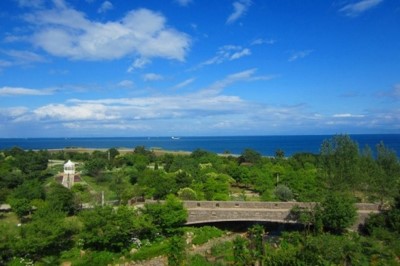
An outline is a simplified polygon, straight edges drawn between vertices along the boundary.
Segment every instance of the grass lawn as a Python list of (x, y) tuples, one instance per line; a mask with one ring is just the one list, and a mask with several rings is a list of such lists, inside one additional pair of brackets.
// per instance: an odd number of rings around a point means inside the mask
[(116, 197), (115, 193), (109, 189), (110, 184), (108, 180), (105, 180), (100, 182), (96, 181), (96, 179), (90, 176), (81, 176), (82, 181), (86, 182), (88, 186), (91, 193), (94, 193), (99, 195), (99, 200), (100, 198), (101, 192), (104, 191), (104, 197), (106, 201), (109, 200), (114, 200)]
[(11, 233), (17, 233), (18, 229), (18, 226), (17, 226), (20, 222), (20, 221), (16, 214), (12, 212), (10, 212), (6, 213), (0, 214), (0, 223), (1, 225), (6, 227)]

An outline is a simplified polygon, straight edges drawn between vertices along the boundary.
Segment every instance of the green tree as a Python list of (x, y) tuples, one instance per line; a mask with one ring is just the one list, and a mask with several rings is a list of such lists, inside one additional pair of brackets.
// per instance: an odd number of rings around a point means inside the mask
[(228, 200), (229, 198), (229, 190), (230, 184), (234, 182), (234, 180), (229, 176), (225, 174), (212, 173), (208, 173), (207, 175), (206, 173), (206, 180), (204, 184), (204, 193), (207, 200)]
[(110, 206), (106, 206), (104, 207), (97, 207), (92, 210), (87, 210), (80, 213), (79, 217), (83, 226), (80, 236), (83, 240), (85, 248), (89, 248), (100, 251), (103, 250), (118, 252), (130, 245), (130, 241), (135, 232), (135, 228), (133, 223), (134, 217), (134, 212), (127, 207), (123, 206), (115, 209)]
[(351, 189), (353, 190), (357, 188), (359, 175), (359, 153), (358, 144), (351, 139), (348, 135), (337, 135), (329, 139), (324, 141), (321, 146), (321, 152), (320, 156), (322, 169), (324, 173), (328, 187), (335, 190), (340, 191), (344, 189)]
[(6, 265), (7, 261), (8, 261), (13, 257), (15, 253), (15, 249), (14, 245), (18, 238), (14, 230), (10, 230), (9, 225), (8, 227), (5, 223), (1, 223), (3, 224), (0, 224), (0, 265)]
[(110, 183), (110, 189), (115, 192), (118, 202), (121, 203), (126, 204), (127, 201), (132, 197), (131, 192), (133, 189), (128, 179), (129, 177), (125, 175), (125, 172), (120, 170), (120, 171), (115, 172), (112, 177), (112, 179)]
[(261, 154), (258, 152), (254, 150), (250, 149), (245, 149), (242, 153), (240, 157), (239, 158), (239, 163), (243, 163), (243, 162), (256, 164), (260, 162), (262, 158)]
[(253, 226), (248, 230), (250, 242), (250, 248), (252, 251), (254, 258), (255, 258), (261, 263), (265, 254), (263, 239), (265, 232), (263, 226), (257, 224)]
[(187, 211), (184, 207), (182, 202), (172, 195), (169, 195), (166, 200), (164, 204), (159, 203), (155, 203), (145, 204), (145, 207), (143, 211), (144, 214), (147, 215), (154, 225), (159, 229), (162, 234), (167, 235), (172, 235), (176, 233), (182, 225), (186, 222), (187, 218)]
[(239, 236), (237, 236), (233, 241), (233, 249), (234, 265), (237, 266), (244, 266), (251, 265), (251, 256), (250, 252), (248, 248), (248, 241), (245, 239)]
[(39, 208), (32, 216), (32, 221), (26, 224), (23, 224), (20, 228), (19, 236), (18, 240), (15, 244), (16, 254), (21, 257), (27, 257), (36, 260), (42, 257), (52, 255), (58, 255), (62, 250), (70, 248), (72, 244), (71, 239), (73, 232), (70, 230), (65, 221), (65, 213), (53, 209), (45, 205), (43, 208)]
[(60, 184), (54, 184), (49, 187), (46, 198), (48, 203), (53, 209), (58, 210), (64, 212), (68, 214), (73, 214), (76, 210), (78, 208), (76, 198), (75, 200), (74, 194), (72, 191), (65, 187)]
[(186, 187), (187, 188), (183, 188), (178, 191), (178, 197), (182, 200), (195, 200), (197, 199), (197, 195), (195, 191), (193, 189)]
[(34, 199), (44, 199), (45, 197), (45, 192), (43, 186), (37, 179), (32, 179), (34, 180), (27, 180), (19, 186), (12, 191), (11, 197), (14, 198), (22, 199), (26, 199), (30, 201)]
[(392, 199), (397, 194), (399, 187), (400, 168), (400, 164), (395, 152), (387, 147), (386, 147), (383, 142), (377, 145), (377, 157), (376, 161), (379, 168), (379, 174), (375, 178), (376, 191), (380, 199), (383, 205), (384, 200)]
[(181, 237), (183, 236), (176, 235), (178, 236), (174, 236), (169, 239), (168, 248), (168, 265), (171, 266), (179, 266), (184, 265), (185, 257), (185, 240)]
[(16, 213), (19, 218), (22, 218), (27, 215), (32, 211), (32, 206), (29, 200), (24, 198), (13, 198), (9, 200), (12, 210)]
[(97, 177), (105, 168), (107, 164), (107, 163), (106, 159), (102, 158), (94, 158), (92, 159), (91, 159), (85, 163), (85, 169), (90, 176)]
[(286, 185), (279, 184), (275, 189), (275, 191), (274, 191), (277, 198), (282, 201), (289, 201), (293, 199), (293, 194), (289, 187), (285, 186)]
[(119, 149), (113, 148), (109, 148), (107, 152), (110, 159), (111, 160), (115, 159), (115, 157), (116, 157), (120, 154), (118, 150)]
[(336, 193), (331, 193), (326, 196), (325, 200), (321, 204), (321, 208), (317, 214), (320, 215), (323, 225), (324, 229), (331, 231), (335, 233), (342, 233), (350, 226), (354, 223), (357, 214), (353, 199), (347, 195)]

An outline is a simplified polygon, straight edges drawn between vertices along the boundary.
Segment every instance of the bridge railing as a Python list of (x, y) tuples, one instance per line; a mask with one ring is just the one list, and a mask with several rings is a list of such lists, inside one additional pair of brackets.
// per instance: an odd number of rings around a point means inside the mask
[[(206, 208), (208, 209), (229, 208), (236, 209), (234, 208), (242, 209), (240, 208), (247, 209), (291, 209), (295, 206), (302, 208), (313, 208), (316, 203), (314, 202), (263, 202), (241, 201), (183, 201), (184, 206), (188, 209)], [(367, 211), (376, 212), (380, 211), (380, 205), (372, 203), (356, 203), (355, 205), (358, 211)], [(140, 200), (140, 204), (147, 203), (151, 203), (162, 202), (164, 201), (148, 200)], [(131, 202), (131, 204), (135, 204), (135, 202)]]
[(229, 208), (236, 209), (234, 208), (255, 209), (290, 209), (296, 205), (300, 207), (307, 208), (311, 208), (316, 204), (312, 202), (262, 202), (240, 201), (184, 201), (184, 206), (189, 209), (204, 208), (210, 209), (214, 208), (218, 209), (219, 208)]

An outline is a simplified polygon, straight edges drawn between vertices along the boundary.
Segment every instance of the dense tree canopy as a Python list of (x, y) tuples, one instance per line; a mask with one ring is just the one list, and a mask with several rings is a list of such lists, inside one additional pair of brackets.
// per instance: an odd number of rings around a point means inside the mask
[[(251, 229), (245, 238), (238, 238), (231, 244), (232, 252), (228, 257), (236, 260), (236, 265), (247, 265), (258, 262), (267, 265), (306, 265), (349, 264), (362, 265), (376, 261), (384, 265), (390, 265), (400, 254), (400, 219), (399, 208), (400, 164), (395, 151), (381, 143), (374, 147), (365, 147), (360, 151), (357, 143), (346, 135), (338, 135), (323, 141), (320, 154), (300, 153), (286, 158), (284, 150), (278, 149), (274, 157), (264, 157), (256, 151), (246, 148), (239, 157), (228, 154), (220, 155), (199, 149), (187, 154), (154, 152), (140, 146), (130, 151), (121, 152), (114, 148), (104, 151), (83, 152), (72, 149), (60, 151), (25, 151), (19, 148), (14, 148), (0, 152), (0, 203), (10, 203), (14, 213), (1, 215), (2, 219), (11, 220), (10, 224), (0, 222), (0, 264), (9, 263), (12, 258), (29, 258), (44, 264), (59, 264), (58, 258), (80, 257), (78, 265), (90, 265), (96, 262), (118, 263), (112, 256), (126, 256), (132, 248), (139, 249), (142, 242), (150, 249), (152, 244), (157, 243), (167, 251), (169, 243), (176, 243), (176, 256), (170, 260), (180, 263), (185, 261), (181, 245), (181, 229), (187, 218), (188, 214), (180, 200), (205, 200), (300, 201), (319, 202), (313, 210), (298, 210), (296, 219), (304, 225), (305, 232), (285, 234), (273, 245), (265, 245), (266, 236), (259, 227)], [(362, 233), (353, 235), (347, 232), (355, 217), (354, 202), (369, 202), (380, 203), (384, 211), (380, 214), (372, 215)], [(59, 173), (63, 170), (62, 166), (68, 158), (77, 163), (77, 170), (82, 182), (68, 189), (59, 184)], [(136, 209), (124, 205), (133, 198), (140, 203), (143, 199), (164, 200), (157, 203), (145, 203), (144, 207)], [(116, 205), (100, 207), (102, 194), (106, 204)], [(176, 235), (170, 242), (162, 240)], [(88, 253), (83, 256), (80, 251)]]

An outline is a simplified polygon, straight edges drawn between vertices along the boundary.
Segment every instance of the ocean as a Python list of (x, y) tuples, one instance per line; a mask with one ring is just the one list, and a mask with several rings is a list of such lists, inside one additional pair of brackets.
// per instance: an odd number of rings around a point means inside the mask
[[(198, 149), (203, 149), (211, 152), (222, 153), (241, 154), (247, 147), (254, 150), (265, 156), (274, 156), (276, 150), (280, 149), (284, 151), (285, 156), (290, 156), (296, 153), (306, 152), (313, 153), (319, 153), (321, 144), (324, 140), (332, 137), (332, 135), (284, 135), (280, 136), (212, 136), (208, 137), (204, 136), (200, 137), (109, 137), (87, 138), (0, 138), (0, 150), (12, 148), (16, 146), (27, 150), (48, 149), (60, 149), (69, 147), (92, 148), (133, 148), (137, 146), (143, 146), (149, 149), (157, 148), (166, 150), (177, 151), (192, 151)], [(396, 152), (399, 158), (400, 152), (400, 134), (367, 134), (363, 135), (349, 135), (355, 141), (356, 141), (361, 149), (368, 145), (374, 151), (376, 145), (382, 141), (388, 147)]]

